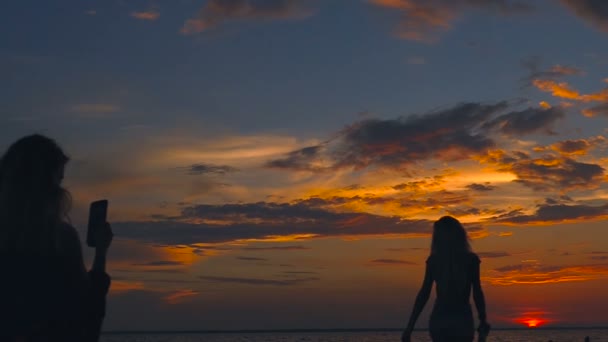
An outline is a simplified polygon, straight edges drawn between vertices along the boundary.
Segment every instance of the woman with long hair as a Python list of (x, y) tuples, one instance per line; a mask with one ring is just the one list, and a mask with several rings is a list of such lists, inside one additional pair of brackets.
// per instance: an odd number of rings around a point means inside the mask
[(481, 339), (489, 332), (489, 325), (486, 320), (485, 301), (480, 281), (480, 259), (471, 249), (466, 231), (458, 220), (450, 216), (445, 216), (434, 222), (431, 248), (431, 252), (426, 262), (426, 269), (423, 284), (417, 296), (407, 327), (402, 336), (402, 341), (409, 341), (416, 322), (425, 305), (429, 298), (433, 283), (436, 283), (436, 301), (429, 322), (429, 328), (432, 341), (437, 342), (472, 342), (475, 334), (473, 315), (470, 303), (470, 295), (472, 290), (480, 324), (479, 329)]
[(71, 203), (70, 193), (61, 186), (65, 167), (69, 159), (54, 141), (42, 135), (30, 135), (20, 139), (10, 146), (0, 161), (0, 270), (3, 276), (0, 282), (0, 341), (80, 341), (97, 341), (105, 313), (105, 298), (110, 285), (110, 279), (105, 270), (106, 253), (112, 239), (111, 227), (108, 223), (96, 229), (96, 253), (91, 271), (87, 272), (84, 264), (80, 240), (76, 230), (69, 223), (68, 213)]

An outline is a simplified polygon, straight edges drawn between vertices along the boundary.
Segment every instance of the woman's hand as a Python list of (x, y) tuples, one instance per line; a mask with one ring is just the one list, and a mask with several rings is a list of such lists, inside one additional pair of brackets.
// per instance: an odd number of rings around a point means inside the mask
[(111, 226), (108, 222), (106, 222), (95, 229), (95, 235), (96, 251), (105, 253), (111, 244), (113, 238), (113, 234)]
[(402, 342), (411, 342), (411, 338), (412, 330), (410, 329), (406, 329), (403, 333), (401, 339)]
[(480, 323), (478, 329), (477, 329), (478, 331), (481, 335), (486, 336), (489, 334), (491, 328), (490, 324), (486, 321), (480, 321)]

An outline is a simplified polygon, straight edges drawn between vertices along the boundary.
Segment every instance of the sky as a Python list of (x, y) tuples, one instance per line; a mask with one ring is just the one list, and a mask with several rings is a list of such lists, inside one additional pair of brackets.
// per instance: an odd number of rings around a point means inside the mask
[[(0, 3), (0, 83), (0, 146), (4, 149), (21, 136), (39, 132), (55, 139), (71, 157), (64, 180), (74, 199), (71, 220), (83, 239), (89, 202), (106, 197), (115, 238), (109, 253), (108, 271), (113, 278), (104, 330), (404, 328), (423, 277), (433, 221), (446, 214), (462, 221), (480, 258), (489, 322), (495, 327), (522, 327), (532, 319), (548, 326), (608, 326), (608, 234), (607, 137), (608, 103), (608, 4), (602, 0), (197, 0), (66, 0), (56, 1), (10, 0)], [(416, 325), (426, 328), (433, 297)], [(93, 253), (83, 246), (88, 262)]]

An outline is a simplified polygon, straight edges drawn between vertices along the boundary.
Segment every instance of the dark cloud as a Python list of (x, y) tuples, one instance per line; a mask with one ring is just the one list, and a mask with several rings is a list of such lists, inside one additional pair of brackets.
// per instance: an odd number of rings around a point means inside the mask
[(600, 256), (594, 256), (590, 257), (590, 259), (600, 261), (604, 261), (608, 260), (608, 256), (606, 255), (602, 255)]
[(302, 170), (315, 169), (316, 165), (324, 165), (323, 169), (329, 170), (347, 167), (362, 168), (374, 165), (380, 166), (399, 167), (421, 160), (436, 158), (455, 160), (465, 158), (472, 153), (484, 151), (494, 146), (494, 142), (490, 139), (474, 132), (478, 126), (496, 112), (505, 109), (508, 104), (483, 105), (469, 102), (452, 108), (423, 116), (413, 116), (391, 120), (370, 119), (358, 122), (340, 132), (334, 142), (316, 146), (307, 153), (302, 150), (295, 151), (280, 159), (268, 162), (268, 167)]
[[(451, 108), (434, 112), (424, 115), (413, 115), (390, 120), (374, 119), (359, 121), (338, 132), (334, 138), (321, 144), (290, 152), (284, 156), (267, 162), (266, 166), (272, 168), (322, 172), (348, 168), (357, 170), (369, 167), (391, 168), (403, 171), (408, 167), (418, 162), (428, 160), (455, 161), (468, 159), (473, 155), (484, 154), (496, 146), (493, 136), (498, 133), (508, 136), (520, 136), (532, 133), (552, 133), (551, 128), (557, 120), (564, 116), (560, 108), (532, 108), (500, 114), (510, 107), (505, 101), (490, 105), (475, 103), (464, 103)], [(395, 187), (406, 190), (410, 186), (425, 185), (404, 183)], [(430, 179), (426, 182), (442, 181)]]
[(238, 256), (235, 258), (239, 260), (250, 261), (266, 261), (269, 259), (264, 258), (254, 257)]
[(573, 66), (561, 65), (557, 64), (548, 69), (543, 69), (541, 65), (543, 60), (538, 56), (534, 56), (524, 59), (521, 63), (523, 67), (529, 71), (529, 75), (524, 78), (524, 82), (526, 86), (530, 86), (535, 79), (549, 79), (554, 80), (565, 76), (580, 75), (584, 73), (581, 69)]
[(493, 0), (438, 0), (416, 1), (403, 1), (369, 0), (372, 4), (399, 12), (401, 16), (399, 24), (395, 30), (395, 34), (401, 38), (419, 41), (433, 41), (437, 38), (438, 34), (449, 29), (453, 21), (463, 12), (469, 10), (481, 9), (491, 13), (504, 14), (502, 15), (528, 12), (534, 8), (525, 1)]
[(608, 140), (603, 136), (599, 135), (585, 139), (574, 139), (559, 141), (554, 143), (547, 147), (541, 146), (535, 147), (535, 151), (539, 152), (546, 151), (554, 151), (566, 156), (585, 155), (590, 151), (594, 149), (603, 149), (606, 147)]
[(311, 11), (303, 6), (306, 1), (298, 0), (209, 0), (196, 16), (186, 21), (181, 30), (182, 34), (190, 34), (199, 33), (215, 27), (227, 21), (234, 20), (274, 20), (299, 19), (304, 18), (310, 15)]
[(394, 259), (374, 259), (376, 260), (371, 260), (371, 263), (379, 265), (418, 265), (415, 263), (410, 261)]
[(466, 188), (470, 190), (483, 192), (488, 191), (490, 191), (496, 189), (496, 187), (492, 185), (489, 184), (491, 183), (486, 183), (482, 184), (478, 183), (473, 183), (466, 186)]
[(576, 205), (557, 204), (555, 205), (544, 204), (538, 206), (536, 211), (534, 214), (528, 215), (521, 214), (503, 218), (496, 219), (495, 222), (501, 223), (529, 224), (527, 223), (540, 223), (557, 222), (575, 220), (592, 219), (604, 217), (608, 214), (608, 204), (600, 206)]
[(292, 286), (308, 282), (317, 281), (321, 278), (313, 277), (304, 278), (284, 279), (280, 280), (272, 279), (247, 278), (233, 277), (207, 276), (199, 276), (200, 279), (205, 280), (210, 282), (223, 283), (232, 283), (248, 285), (260, 285), (283, 286)]
[(318, 272), (308, 271), (284, 271), (281, 273), (288, 274), (318, 274)]
[(498, 258), (511, 256), (511, 254), (507, 252), (503, 251), (490, 251), (488, 252), (477, 252), (477, 255), (482, 258)]
[(181, 168), (181, 169), (185, 170), (187, 174), (194, 175), (214, 174), (219, 175), (223, 175), (234, 172), (239, 170), (235, 168), (227, 165), (216, 165), (200, 163), (198, 164), (193, 164), (187, 167)]
[(483, 127), (490, 129), (495, 129), (500, 132), (509, 136), (521, 136), (534, 133), (543, 133), (552, 135), (555, 134), (551, 129), (554, 124), (565, 116), (563, 109), (555, 106), (550, 108), (530, 108), (520, 111), (511, 112), (500, 116), (493, 120), (486, 123)]
[(315, 145), (296, 150), (289, 153), (284, 157), (280, 159), (272, 160), (266, 163), (266, 166), (271, 168), (286, 169), (292, 169), (310, 171), (320, 171), (329, 170), (329, 167), (320, 165), (317, 162), (321, 157), (322, 152), (324, 148), (324, 145)]
[[(371, 206), (389, 204), (410, 209), (438, 209), (463, 203), (469, 202), (470, 198), (468, 193), (464, 191), (450, 191), (444, 190), (432, 191), (420, 189), (416, 190), (404, 191), (396, 195), (381, 196), (369, 195), (345, 197), (343, 196), (336, 196), (327, 198), (313, 197), (295, 201), (295, 203), (316, 207), (334, 208), (338, 208), (354, 204), (363, 204)], [(403, 183), (394, 187), (402, 188)]]
[(578, 16), (587, 21), (602, 31), (608, 32), (608, 3), (604, 0), (560, 0), (564, 4)]
[(428, 177), (422, 180), (414, 181), (398, 184), (392, 187), (395, 190), (412, 192), (416, 192), (425, 191), (429, 188), (437, 187), (445, 183), (443, 176), (436, 176), (432, 177)]
[(259, 251), (288, 251), (305, 250), (309, 250), (312, 248), (299, 245), (289, 245), (285, 246), (280, 246), (258, 247), (245, 247), (241, 248), (242, 250)]
[(197, 243), (217, 243), (248, 239), (270, 239), (277, 236), (330, 237), (399, 234), (429, 234), (432, 222), (427, 220), (408, 220), (397, 216), (389, 217), (366, 213), (346, 212), (338, 212), (297, 202), (290, 203), (259, 202), (255, 203), (215, 205), (199, 205), (184, 208), (181, 216), (174, 220), (118, 222), (113, 224), (124, 238), (130, 238), (151, 243), (187, 245)]
[(496, 164), (499, 171), (510, 172), (517, 176), (516, 182), (538, 191), (554, 191), (559, 192), (576, 189), (592, 189), (598, 187), (605, 179), (605, 169), (599, 165), (595, 164), (579, 162), (567, 156), (557, 156), (549, 154), (538, 158), (531, 158), (528, 155), (519, 153), (508, 154), (503, 151), (493, 151), (486, 156), (482, 158), (483, 161)]
[(566, 154), (585, 154), (590, 147), (590, 143), (583, 139), (579, 139), (577, 140), (567, 140), (558, 142), (554, 144), (555, 150), (561, 153)]

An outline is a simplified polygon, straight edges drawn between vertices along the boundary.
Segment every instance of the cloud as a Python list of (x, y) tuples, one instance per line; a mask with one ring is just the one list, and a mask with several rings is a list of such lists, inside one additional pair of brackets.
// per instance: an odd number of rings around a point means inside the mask
[(285, 246), (280, 246), (258, 247), (245, 247), (241, 248), (242, 250), (259, 251), (290, 251), (305, 250), (309, 250), (312, 248), (299, 245), (289, 245)]
[(580, 93), (576, 90), (572, 88), (565, 82), (558, 82), (551, 80), (536, 79), (531, 83), (540, 90), (545, 92), (549, 92), (555, 97), (576, 100), (580, 99), (581, 97)]
[(553, 145), (553, 148), (557, 151), (562, 154), (575, 155), (585, 155), (591, 146), (590, 143), (583, 139), (578, 139), (576, 140), (567, 140), (558, 142)]
[(387, 120), (371, 119), (357, 122), (340, 131), (333, 139), (320, 144), (293, 151), (280, 158), (268, 161), (265, 166), (272, 168), (306, 171), (325, 172), (348, 168), (357, 170), (369, 167), (381, 167), (401, 170), (417, 162), (433, 159), (444, 161), (468, 160), (474, 154), (483, 154), (497, 145), (492, 137), (497, 131), (506, 136), (519, 136), (532, 133), (551, 133), (550, 127), (565, 114), (558, 108), (530, 108), (497, 116), (509, 107), (505, 101), (490, 105), (475, 103), (464, 103), (451, 108), (430, 113), (422, 116), (416, 115)]
[(136, 11), (131, 13), (131, 16), (139, 20), (154, 21), (160, 18), (160, 13), (156, 10), (148, 10), (146, 11)]
[(192, 175), (214, 174), (219, 175), (223, 175), (234, 172), (239, 170), (235, 168), (227, 165), (217, 165), (201, 163), (193, 164), (186, 167), (180, 168), (185, 170), (187, 174)]
[(466, 188), (470, 190), (483, 192), (495, 190), (496, 188), (496, 186), (491, 185), (488, 183), (483, 184), (477, 183), (473, 183), (466, 186)]
[(152, 243), (179, 245), (190, 245), (198, 243), (220, 243), (238, 241), (292, 241), (306, 238), (370, 236), (393, 234), (398, 235), (426, 235), (430, 233), (431, 221), (420, 219), (406, 219), (396, 216), (384, 216), (361, 212), (340, 212), (312, 205), (305, 202), (279, 203), (269, 202), (214, 205), (198, 205), (184, 208), (182, 214), (170, 220), (118, 222), (112, 223), (116, 230), (121, 232), (122, 237)]
[(601, 104), (587, 108), (582, 110), (582, 112), (585, 116), (590, 117), (601, 116), (608, 117), (608, 102)]
[(426, 177), (425, 179), (403, 183), (398, 184), (392, 187), (395, 190), (403, 191), (408, 193), (415, 192), (427, 191), (430, 189), (439, 187), (445, 183), (444, 176), (435, 176), (433, 177)]
[(235, 258), (239, 260), (250, 261), (266, 261), (269, 259), (264, 258), (254, 257), (238, 256)]
[(579, 162), (567, 156), (557, 156), (549, 154), (538, 158), (533, 158), (522, 152), (516, 152), (510, 155), (500, 150), (496, 150), (481, 158), (482, 162), (496, 164), (498, 170), (504, 172), (511, 172), (517, 176), (516, 182), (538, 191), (546, 191), (550, 190), (563, 191), (577, 189), (590, 189), (597, 188), (605, 179), (605, 169), (599, 165), (590, 163)]
[(318, 272), (308, 271), (284, 271), (281, 273), (288, 274), (318, 274)]
[(555, 97), (564, 99), (575, 100), (583, 103), (596, 102), (608, 102), (608, 88), (602, 89), (594, 93), (587, 94), (583, 94), (569, 85), (567, 82), (558, 82), (553, 80), (543, 79), (535, 79), (531, 83), (541, 91), (551, 93)]
[(169, 294), (167, 295), (163, 298), (166, 303), (171, 304), (178, 304), (183, 302), (188, 298), (192, 297), (197, 296), (201, 293), (200, 292), (190, 289), (183, 289), (185, 290), (180, 290)]
[(418, 264), (410, 261), (394, 259), (376, 259), (369, 261), (373, 264), (380, 265), (416, 265)]
[(524, 1), (494, 0), (428, 0), (424, 1), (412, 0), (368, 0), (371, 4), (383, 8), (399, 12), (401, 18), (397, 27), (394, 32), (397, 37), (410, 40), (427, 42), (436, 40), (439, 34), (450, 29), (454, 20), (460, 16), (463, 11), (479, 9), (492, 13), (505, 14), (511, 14), (527, 12), (533, 8)]
[(576, 15), (585, 20), (600, 30), (608, 32), (608, 3), (603, 0), (562, 0), (560, 1), (576, 14)]
[(535, 56), (523, 60), (521, 64), (525, 68), (529, 71), (529, 75), (526, 77), (524, 79), (526, 85), (531, 85), (534, 80), (540, 79), (544, 79), (555, 80), (567, 76), (582, 75), (584, 74), (583, 70), (573, 66), (570, 66), (557, 64), (547, 69), (541, 69), (541, 57)]
[(247, 285), (260, 285), (283, 286), (292, 286), (308, 282), (317, 281), (321, 279), (316, 277), (298, 278), (277, 280), (275, 279), (245, 278), (237, 277), (206, 276), (199, 276), (200, 279), (205, 280), (210, 282), (223, 283), (231, 283)]
[(110, 295), (125, 293), (131, 291), (144, 290), (144, 283), (140, 281), (124, 281), (116, 279), (113, 279), (110, 289)]
[[(607, 147), (608, 140), (603, 136), (599, 135), (585, 139), (575, 139), (559, 141), (550, 145), (549, 149), (553, 150), (561, 154), (566, 156), (587, 155), (591, 150), (596, 149), (603, 149)], [(547, 150), (547, 148), (539, 147), (538, 146), (538, 150), (541, 151)]]
[(560, 108), (554, 107), (552, 108), (531, 108), (502, 115), (495, 119), (486, 123), (483, 127), (488, 128), (494, 128), (504, 134), (511, 136), (520, 136), (535, 133), (555, 134), (551, 129), (557, 120), (562, 119), (565, 115), (564, 111)]
[(104, 118), (114, 113), (121, 111), (123, 109), (119, 106), (114, 104), (102, 103), (83, 103), (72, 105), (69, 109), (69, 111), (76, 114), (81, 117), (86, 118)]
[(138, 266), (181, 266), (185, 265), (185, 263), (181, 261), (161, 260), (157, 260), (159, 261), (153, 261), (142, 263), (135, 263), (131, 265)]
[(489, 252), (478, 252), (476, 253), (479, 257), (484, 258), (499, 258), (511, 256), (511, 254), (505, 251), (491, 251)]
[(526, 285), (586, 281), (605, 278), (608, 277), (608, 265), (604, 264), (579, 265), (565, 266), (557, 266), (524, 263), (520, 264), (503, 266), (493, 270), (490, 276), (481, 279), (487, 281), (493, 285), (515, 285), (528, 284)]
[(578, 205), (554, 204), (544, 204), (537, 206), (535, 213), (528, 215), (514, 215), (496, 220), (495, 222), (500, 223), (525, 224), (547, 224), (561, 222), (575, 221), (597, 219), (608, 217), (608, 204), (600, 206)]
[(303, 6), (304, 1), (298, 0), (209, 0), (196, 16), (187, 20), (181, 30), (181, 33), (186, 35), (204, 32), (221, 24), (228, 21), (239, 20), (294, 20), (306, 18), (313, 13)]

